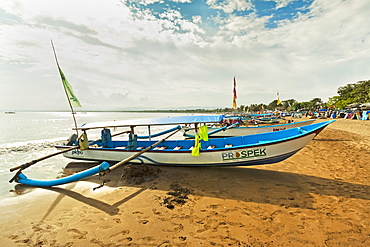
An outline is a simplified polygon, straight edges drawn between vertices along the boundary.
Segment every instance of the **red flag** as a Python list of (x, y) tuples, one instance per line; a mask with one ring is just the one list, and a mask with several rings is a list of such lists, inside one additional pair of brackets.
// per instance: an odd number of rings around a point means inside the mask
[(233, 107), (235, 110), (237, 106), (236, 103), (237, 96), (236, 89), (236, 79), (234, 75), (234, 81), (233, 96)]

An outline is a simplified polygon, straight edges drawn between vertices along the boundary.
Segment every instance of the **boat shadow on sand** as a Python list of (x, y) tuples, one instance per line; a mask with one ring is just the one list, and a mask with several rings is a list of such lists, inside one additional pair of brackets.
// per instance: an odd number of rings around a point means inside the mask
[[(285, 172), (259, 169), (251, 167), (161, 167), (137, 165), (129, 165), (131, 170), (145, 167), (145, 175), (142, 171), (131, 173), (133, 178), (140, 178), (132, 180), (123, 179), (122, 174), (127, 173), (127, 166), (120, 167), (113, 172), (107, 174), (102, 177), (94, 176), (84, 180), (89, 182), (96, 183), (97, 187), (92, 186), (91, 190), (97, 189), (104, 180), (104, 186), (115, 188), (122, 187), (133, 187), (138, 189), (130, 195), (122, 195), (122, 199), (117, 192), (117, 201), (107, 203), (91, 197), (78, 192), (73, 191), (76, 183), (69, 184), (63, 187), (49, 187), (43, 188), (60, 194), (53, 204), (51, 210), (65, 195), (111, 215), (118, 214), (120, 205), (139, 195), (146, 190), (154, 190), (163, 191), (172, 196), (172, 201), (161, 203), (170, 209), (185, 204), (189, 196), (208, 197), (266, 204), (276, 205), (287, 208), (291, 207), (315, 210), (317, 201), (314, 195), (331, 196), (333, 201), (338, 202), (348, 199), (370, 200), (370, 186), (307, 175)], [(75, 171), (88, 168), (97, 164), (93, 163), (70, 162), (65, 170)], [(18, 184), (15, 189), (29, 188), (31, 187)]]

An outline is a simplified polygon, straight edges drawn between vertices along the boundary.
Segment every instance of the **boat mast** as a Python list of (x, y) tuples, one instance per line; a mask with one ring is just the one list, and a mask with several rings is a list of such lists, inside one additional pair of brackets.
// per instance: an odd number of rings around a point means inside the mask
[[(78, 135), (77, 122), (75, 116), (76, 112), (74, 110), (71, 102), (68, 95), (67, 90), (64, 85), (63, 86), (64, 90), (70, 107), (73, 118), (76, 131), (77, 137)], [(54, 55), (58, 69), (59, 73), (60, 73), (61, 70), (59, 64), (56, 54), (54, 46), (52, 41), (51, 39), (51, 43), (53, 50)], [(62, 84), (63, 84), (63, 78), (61, 74)]]

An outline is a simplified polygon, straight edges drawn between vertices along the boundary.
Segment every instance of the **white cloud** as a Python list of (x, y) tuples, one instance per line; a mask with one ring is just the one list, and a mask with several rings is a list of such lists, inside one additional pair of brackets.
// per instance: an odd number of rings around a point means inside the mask
[(252, 1), (240, 0), (207, 0), (207, 2), (206, 2), (210, 7), (210, 8), (223, 10), (226, 13), (232, 13), (235, 11), (242, 11), (249, 10), (253, 9), (253, 5)]
[(254, 36), (255, 32), (260, 32), (265, 30), (265, 24), (268, 20), (270, 18), (266, 16), (259, 18), (253, 13), (245, 17), (239, 16), (231, 15), (227, 18), (220, 21), (220, 27), (217, 33), (216, 37), (222, 37), (227, 40), (231, 41), (240, 37), (249, 37)]
[(136, 2), (140, 3), (138, 4), (147, 5), (157, 3), (162, 3), (162, 4), (166, 2), (167, 1), (173, 2), (178, 3), (190, 3), (193, 1), (191, 0), (166, 0), (166, 1), (164, 0), (140, 0)]
[(192, 16), (192, 22), (196, 24), (199, 24), (197, 23), (201, 24), (202, 22), (202, 17), (200, 16)]
[[(301, 100), (308, 90), (313, 97), (321, 97), (325, 100), (329, 97), (335, 95), (338, 86), (366, 78), (370, 75), (370, 70), (366, 64), (370, 61), (369, 56), (369, 36), (370, 28), (364, 24), (370, 22), (370, 17), (364, 13), (370, 10), (369, 4), (362, 1), (351, 2), (331, 1), (316, 1), (308, 15), (303, 15), (297, 20), (288, 22), (276, 29), (266, 29), (262, 27), (265, 19), (239, 17), (231, 16), (226, 20), (215, 38), (220, 46), (226, 42), (230, 44), (229, 50), (233, 51), (234, 61), (228, 64), (245, 78), (254, 78), (253, 82), (247, 79), (249, 85), (242, 86), (238, 89), (256, 88), (260, 85), (265, 85), (265, 91), (270, 91), (278, 90), (290, 98), (297, 98)], [(245, 34), (240, 35), (244, 30)]]
[[(7, 14), (4, 22), (0, 22), (0, 87), (7, 90), (0, 90), (0, 108), (11, 109), (15, 106), (21, 109), (67, 108), (49, 41), (53, 39), (61, 67), (85, 109), (107, 109), (116, 110), (133, 107), (151, 108), (180, 107), (231, 107), (232, 79), (236, 75), (238, 86), (238, 104), (268, 103), (276, 98), (276, 92), (280, 91), (281, 99), (294, 98), (299, 101), (306, 101), (319, 96), (325, 101), (336, 94), (337, 87), (369, 78), (370, 51), (369, 2), (360, 0), (344, 1), (335, 0), (331, 1), (318, 0), (313, 3), (309, 13), (300, 15), (298, 19), (283, 21), (277, 29), (264, 28), (271, 16), (259, 17), (252, 13), (243, 17), (231, 14), (219, 19), (217, 31), (210, 37), (202, 27), (202, 17), (196, 15), (186, 20), (180, 11), (167, 9), (159, 19), (148, 10), (139, 11), (113, 1), (88, 1), (78, 2), (67, 0), (59, 4), (44, 0), (30, 1), (6, 1), (1, 7)], [(250, 1), (226, 1), (222, 9), (229, 11), (253, 8)], [(208, 1), (214, 7), (221, 9), (220, 2)], [(289, 1), (279, 1), (281, 5)]]
[(265, 0), (268, 1), (275, 2), (276, 4), (276, 9), (279, 9), (287, 6), (291, 3), (299, 0)]

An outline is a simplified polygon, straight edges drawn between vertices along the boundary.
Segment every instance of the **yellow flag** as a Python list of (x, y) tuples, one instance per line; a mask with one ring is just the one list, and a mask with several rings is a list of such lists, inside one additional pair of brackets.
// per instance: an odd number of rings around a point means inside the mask
[(209, 140), (208, 135), (208, 126), (206, 125), (202, 125), (204, 126), (199, 127), (199, 134), (195, 135), (195, 142), (194, 146), (192, 150), (192, 155), (195, 156), (200, 156), (201, 144), (200, 140), (208, 141)]
[(204, 126), (199, 127), (199, 135), (201, 140), (208, 141), (209, 137), (208, 139), (208, 126), (206, 125), (202, 125)]
[(81, 105), (79, 101), (75, 95), (70, 84), (68, 82), (61, 69), (58, 67), (65, 90), (66, 93), (69, 101), (72, 107), (81, 107)]
[(277, 101), (277, 105), (281, 104), (281, 101), (279, 97), (279, 92), (277, 92), (277, 99), (278, 97)]
[(191, 153), (192, 153), (192, 156), (200, 156), (200, 152), (201, 146), (200, 139), (199, 135), (195, 135), (195, 143)]

